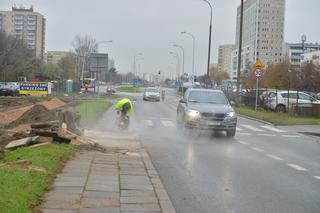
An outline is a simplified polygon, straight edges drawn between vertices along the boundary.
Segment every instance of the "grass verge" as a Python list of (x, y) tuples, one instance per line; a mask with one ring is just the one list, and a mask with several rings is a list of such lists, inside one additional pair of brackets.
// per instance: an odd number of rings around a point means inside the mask
[(117, 89), (118, 91), (123, 92), (131, 93), (135, 93), (139, 92), (139, 88), (137, 87), (121, 87)]
[(261, 109), (256, 111), (249, 107), (238, 107), (237, 106), (236, 111), (238, 114), (247, 116), (266, 121), (272, 123), (276, 125), (320, 125), (320, 119), (318, 118), (294, 117), (296, 116), (284, 113), (278, 113)]
[(84, 126), (95, 121), (99, 119), (99, 118), (111, 105), (112, 104), (108, 101), (104, 100), (88, 100), (82, 102), (74, 108), (75, 113), (76, 112), (79, 112), (81, 116), (81, 119), (80, 124)]
[(0, 163), (10, 162), (14, 162), (18, 160), (31, 160), (33, 165), (39, 166), (47, 169), (47, 173), (31, 170), (25, 167), (16, 166), (8, 168), (0, 168), (0, 209), (2, 213), (10, 213), (33, 212), (33, 208), (37, 205), (55, 176), (61, 169), (64, 161), (66, 161), (69, 156), (73, 154), (74, 150), (73, 146), (69, 144), (52, 144), (33, 148), (22, 148), (7, 152), (5, 157)]
[(183, 96), (183, 92), (181, 91), (177, 91), (176, 94), (177, 96), (182, 97)]

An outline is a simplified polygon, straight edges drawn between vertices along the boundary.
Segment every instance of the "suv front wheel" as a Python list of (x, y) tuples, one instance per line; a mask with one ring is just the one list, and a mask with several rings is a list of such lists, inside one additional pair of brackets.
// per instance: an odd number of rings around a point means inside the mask
[(233, 130), (227, 130), (227, 136), (230, 137), (234, 137), (236, 133), (236, 129), (231, 129)]
[(284, 105), (277, 105), (276, 109), (274, 110), (277, 112), (283, 113), (286, 112), (286, 109)]

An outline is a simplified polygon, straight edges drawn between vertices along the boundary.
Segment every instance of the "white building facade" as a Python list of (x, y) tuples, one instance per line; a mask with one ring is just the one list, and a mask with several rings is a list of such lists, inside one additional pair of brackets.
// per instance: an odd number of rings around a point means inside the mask
[(320, 67), (320, 51), (313, 51), (315, 52), (310, 52), (302, 54), (301, 60), (301, 64), (304, 64), (311, 63), (315, 65)]
[(233, 44), (228, 44), (226, 45), (221, 45), (219, 46), (218, 61), (218, 71), (221, 72), (223, 71), (228, 73), (231, 78), (232, 73), (231, 68), (231, 58), (232, 52), (235, 48), (235, 45)]
[(315, 44), (311, 43), (286, 43), (285, 46), (285, 54), (286, 58), (290, 63), (292, 65), (296, 66), (300, 66), (301, 63), (303, 59), (302, 58), (303, 53), (307, 54), (311, 52), (320, 51), (320, 44), (316, 43)]
[[(255, 63), (256, 59), (260, 59), (266, 66), (283, 61), (283, 46), (284, 40), (283, 36), (284, 32), (285, 6), (285, 0), (247, 0), (244, 2), (243, 19), (243, 33), (242, 44), (243, 48), (242, 51), (245, 58), (240, 69), (243, 70), (247, 68), (249, 62), (252, 66)], [(237, 18), (236, 41), (236, 46), (239, 46), (240, 22), (240, 5), (237, 10)], [(232, 72), (235, 73), (238, 67), (233, 65), (237, 63), (237, 58), (233, 57), (237, 54), (238, 50), (234, 50), (232, 60)]]

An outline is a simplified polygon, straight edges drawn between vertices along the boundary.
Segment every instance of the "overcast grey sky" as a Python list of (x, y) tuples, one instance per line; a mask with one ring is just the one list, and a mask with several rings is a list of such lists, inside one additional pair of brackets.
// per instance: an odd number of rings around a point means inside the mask
[[(99, 50), (103, 52), (108, 51), (115, 60), (117, 69), (122, 72), (131, 71), (134, 54), (142, 51), (144, 59), (141, 63), (141, 72), (156, 73), (159, 69), (168, 72), (175, 72), (175, 67), (171, 63), (176, 61), (168, 51), (181, 51), (172, 47), (173, 43), (184, 45), (186, 54), (185, 71), (191, 72), (192, 66), (192, 41), (190, 37), (180, 34), (181, 31), (187, 31), (194, 34), (196, 38), (196, 64), (197, 72), (202, 74), (206, 71), (209, 19), (210, 12), (208, 5), (201, 0), (86, 0), (19, 0), (15, 1), (7, 0), (0, 0), (0, 10), (10, 10), (14, 2), (17, 6), (21, 4), (27, 7), (33, 4), (35, 11), (43, 14), (46, 18), (46, 51), (55, 50), (62, 50), (69, 51), (72, 47), (72, 42), (76, 34), (87, 34), (93, 37), (98, 41), (107, 40), (114, 40), (113, 44), (101, 44)], [(320, 42), (320, 28), (318, 22), (320, 18), (319, 10), (320, 6), (320, 0), (286, 0), (285, 40), (291, 42), (299, 42), (302, 34), (306, 33), (308, 42)], [(217, 63), (218, 45), (230, 43), (234, 43), (235, 39), (236, 17), (236, 9), (241, 0), (212, 0), (214, 7), (212, 45), (212, 61)]]

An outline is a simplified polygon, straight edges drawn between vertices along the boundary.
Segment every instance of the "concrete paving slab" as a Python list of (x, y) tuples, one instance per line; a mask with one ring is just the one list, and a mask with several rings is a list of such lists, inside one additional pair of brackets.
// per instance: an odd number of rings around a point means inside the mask
[(121, 146), (114, 146), (106, 153), (81, 151), (81, 154), (77, 153), (73, 159), (69, 161), (63, 170), (62, 174), (58, 175), (53, 185), (53, 189), (45, 195), (42, 210), (49, 213), (62, 212), (72, 212), (125, 213), (140, 213), (161, 213), (160, 205), (163, 205), (163, 213), (176, 213), (157, 173), (152, 164), (151, 160), (144, 150), (141, 151), (141, 146), (130, 146), (124, 147), (122, 143)]

